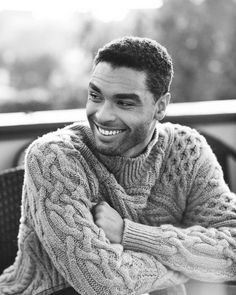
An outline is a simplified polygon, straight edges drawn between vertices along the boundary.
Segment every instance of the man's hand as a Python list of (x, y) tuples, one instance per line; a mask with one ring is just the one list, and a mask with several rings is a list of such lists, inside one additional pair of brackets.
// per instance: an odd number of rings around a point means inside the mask
[(103, 201), (93, 206), (91, 211), (94, 219), (95, 224), (99, 227), (103, 229), (107, 237), (111, 243), (116, 243), (121, 244), (122, 237), (123, 233), (124, 222), (123, 220), (117, 211), (110, 206), (107, 202)]

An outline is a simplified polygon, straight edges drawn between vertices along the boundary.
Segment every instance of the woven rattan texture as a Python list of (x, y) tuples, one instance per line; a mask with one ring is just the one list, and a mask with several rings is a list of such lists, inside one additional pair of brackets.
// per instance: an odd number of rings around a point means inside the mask
[(2, 270), (14, 262), (14, 259), (16, 255), (17, 247), (17, 236), (19, 228), (20, 213), (21, 197), (23, 181), (24, 174), (24, 170), (21, 168), (13, 168), (0, 173), (0, 274)]

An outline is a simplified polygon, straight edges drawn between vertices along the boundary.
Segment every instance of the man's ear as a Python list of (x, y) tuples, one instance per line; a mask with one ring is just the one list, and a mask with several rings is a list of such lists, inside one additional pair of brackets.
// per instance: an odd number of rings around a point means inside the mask
[(166, 113), (166, 109), (169, 103), (171, 98), (171, 94), (168, 92), (162, 96), (157, 100), (156, 104), (156, 108), (155, 119), (159, 121), (160, 121), (164, 118)]

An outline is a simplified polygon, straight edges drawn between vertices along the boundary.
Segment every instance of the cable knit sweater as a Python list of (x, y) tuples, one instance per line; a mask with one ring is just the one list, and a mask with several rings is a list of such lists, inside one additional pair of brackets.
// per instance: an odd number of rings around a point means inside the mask
[[(81, 295), (130, 294), (137, 295), (151, 290), (172, 288), (172, 294), (177, 294), (180, 288), (174, 286), (184, 283), (188, 277), (208, 281), (236, 280), (236, 196), (230, 192), (223, 179), (222, 170), (204, 138), (194, 130), (183, 126), (168, 123), (157, 125), (153, 138), (144, 152), (136, 158), (114, 157), (101, 155), (96, 151), (91, 131), (87, 126), (76, 124), (46, 135), (36, 140), (29, 148), (26, 156), (25, 173), (22, 202), (22, 214), (18, 240), (18, 253), (14, 264), (3, 272), (0, 278), (0, 294), (46, 295), (70, 285)], [(105, 235), (104, 231), (95, 225), (90, 211), (92, 203), (105, 200), (120, 213), (125, 222), (122, 245), (111, 244)]]

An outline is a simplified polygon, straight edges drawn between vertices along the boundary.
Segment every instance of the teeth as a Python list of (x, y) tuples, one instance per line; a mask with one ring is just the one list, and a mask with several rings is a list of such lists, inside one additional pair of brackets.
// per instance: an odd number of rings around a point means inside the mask
[(103, 129), (99, 127), (98, 128), (99, 132), (103, 135), (107, 136), (116, 135), (122, 132), (122, 130), (109, 130), (111, 131)]

